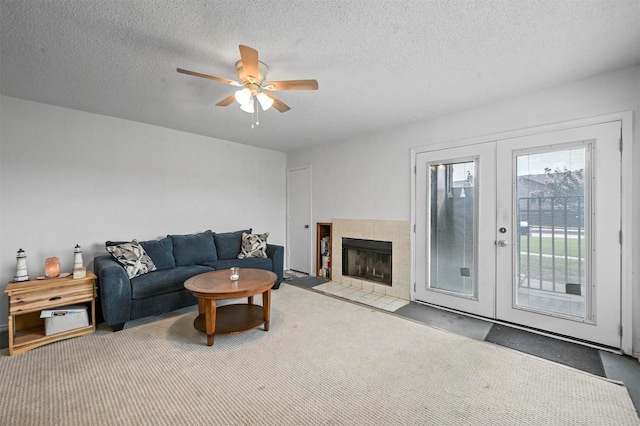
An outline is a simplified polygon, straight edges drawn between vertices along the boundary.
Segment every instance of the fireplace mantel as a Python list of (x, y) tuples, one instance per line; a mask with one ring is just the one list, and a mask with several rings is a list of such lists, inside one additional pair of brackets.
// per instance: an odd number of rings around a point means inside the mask
[[(333, 219), (332, 224), (332, 254), (332, 280), (342, 285), (359, 288), (365, 290), (406, 300), (410, 300), (411, 253), (410, 246), (410, 223), (406, 221), (361, 219)], [(392, 264), (393, 274), (391, 286), (376, 283), (342, 275), (342, 237), (349, 238), (371, 240), (390, 241), (392, 245)]]

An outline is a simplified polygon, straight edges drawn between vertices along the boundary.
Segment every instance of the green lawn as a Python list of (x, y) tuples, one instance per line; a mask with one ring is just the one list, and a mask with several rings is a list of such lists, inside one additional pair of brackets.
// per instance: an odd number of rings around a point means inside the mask
[(520, 236), (520, 252), (539, 253), (550, 255), (555, 252), (555, 256), (565, 256), (565, 241), (566, 243), (566, 255), (572, 257), (578, 257), (581, 250), (583, 257), (586, 247), (586, 243), (583, 238), (582, 242), (577, 238), (564, 238), (564, 236), (548, 237), (533, 236)]
[[(528, 257), (525, 255), (521, 255), (520, 260), (520, 270), (518, 271), (520, 276), (527, 277), (532, 281), (531, 285), (536, 286), (539, 280), (552, 282), (561, 283), (580, 283), (584, 281), (584, 261), (579, 264), (578, 260), (574, 259), (566, 259), (566, 263), (564, 257), (556, 257), (555, 260), (549, 257), (542, 257), (541, 261), (539, 255), (532, 255)], [(579, 274), (579, 267), (583, 268), (582, 274)]]
[[(584, 271), (585, 263), (584, 258), (586, 247), (585, 241), (580, 241), (576, 238), (564, 238), (564, 236), (549, 237), (529, 236), (521, 236), (519, 271), (520, 276), (526, 276), (533, 280), (531, 284), (535, 286), (536, 281), (554, 281), (558, 283), (579, 283), (584, 281)], [(581, 251), (582, 261), (577, 261)], [(550, 257), (555, 252), (555, 258)], [(584, 270), (579, 274), (579, 268)], [(529, 252), (529, 257), (525, 254)]]

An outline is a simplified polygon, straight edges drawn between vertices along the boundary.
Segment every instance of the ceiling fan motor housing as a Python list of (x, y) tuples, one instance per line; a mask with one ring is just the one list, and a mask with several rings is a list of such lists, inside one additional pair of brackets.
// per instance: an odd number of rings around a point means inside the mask
[(241, 82), (251, 91), (254, 96), (260, 92), (261, 85), (265, 80), (268, 73), (268, 66), (264, 63), (262, 61), (258, 61), (258, 76), (253, 76), (245, 74), (242, 60), (238, 60), (235, 64), (238, 76)]

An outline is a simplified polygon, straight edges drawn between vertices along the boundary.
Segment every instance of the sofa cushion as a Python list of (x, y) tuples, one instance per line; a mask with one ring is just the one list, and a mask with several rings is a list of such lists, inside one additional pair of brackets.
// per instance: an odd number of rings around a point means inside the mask
[(150, 272), (156, 270), (156, 266), (147, 254), (142, 246), (136, 239), (131, 242), (123, 243), (115, 245), (107, 245), (106, 248), (113, 258), (123, 266), (127, 274), (130, 279)]
[(272, 271), (273, 267), (272, 258), (247, 258), (240, 260), (236, 258), (234, 259), (218, 260), (214, 262), (208, 262), (202, 265), (208, 266), (217, 270), (228, 269), (232, 267), (246, 268), (250, 268), (268, 270)]
[(240, 259), (249, 258), (255, 257), (256, 258), (267, 258), (266, 252), (267, 240), (269, 233), (268, 233), (259, 234), (243, 233), (241, 243), (241, 252), (236, 256)]
[(168, 237), (158, 240), (153, 240), (140, 242), (144, 249), (155, 265), (157, 270), (161, 270), (175, 268), (176, 265), (173, 253), (173, 246), (172, 239)]
[(214, 240), (218, 255), (218, 258), (223, 260), (236, 258), (240, 252), (242, 237), (242, 233), (252, 233), (252, 228), (247, 230), (242, 230), (234, 232), (220, 233), (213, 233)]
[(189, 266), (179, 266), (175, 268), (161, 271), (152, 272), (135, 278), (131, 280), (132, 295), (132, 299), (141, 299), (167, 293), (185, 290), (184, 283), (190, 277), (207, 272), (211, 272), (213, 268), (200, 265), (193, 265)]
[(211, 229), (201, 233), (184, 235), (169, 235), (173, 243), (173, 252), (176, 266), (185, 266), (199, 264), (206, 262), (218, 260), (218, 256)]

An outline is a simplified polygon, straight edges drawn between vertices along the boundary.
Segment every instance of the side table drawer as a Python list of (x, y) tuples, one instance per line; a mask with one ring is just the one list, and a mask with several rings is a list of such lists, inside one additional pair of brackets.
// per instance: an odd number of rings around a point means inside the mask
[(94, 293), (94, 288), (93, 283), (84, 283), (86, 284), (69, 287), (53, 287), (49, 289), (40, 289), (37, 291), (12, 295), (9, 306), (9, 314), (13, 315), (41, 310), (48, 309), (58, 306), (70, 305), (78, 303), (92, 300)]

